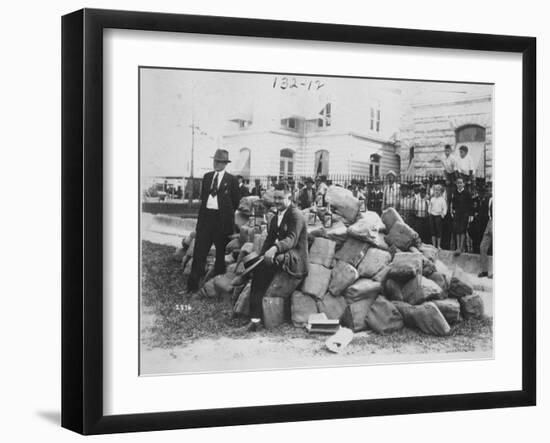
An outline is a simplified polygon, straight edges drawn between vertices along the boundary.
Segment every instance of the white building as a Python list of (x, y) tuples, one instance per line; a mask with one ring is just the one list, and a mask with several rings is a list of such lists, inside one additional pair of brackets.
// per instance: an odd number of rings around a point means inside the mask
[(399, 157), (396, 151), (395, 136), (400, 123), (401, 90), (389, 86), (389, 82), (362, 79), (294, 77), (274, 76), (266, 78), (262, 90), (257, 90), (254, 100), (242, 104), (241, 109), (230, 116), (226, 130), (222, 137), (222, 145), (230, 151), (230, 158), (235, 159), (229, 168), (232, 172), (246, 177), (285, 176), (310, 177), (321, 175), (331, 176), (356, 174), (376, 176), (383, 175), (390, 169), (398, 171), (400, 166)]

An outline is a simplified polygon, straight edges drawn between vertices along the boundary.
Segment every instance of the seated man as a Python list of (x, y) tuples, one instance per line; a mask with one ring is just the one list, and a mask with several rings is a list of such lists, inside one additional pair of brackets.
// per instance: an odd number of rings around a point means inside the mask
[[(290, 191), (286, 183), (278, 183), (275, 187), (273, 199), (277, 212), (269, 224), (267, 236), (259, 256), (264, 256), (264, 260), (252, 271), (252, 278), (250, 298), (250, 312), (251, 322), (247, 328), (253, 331), (261, 327), (262, 309), (262, 300), (264, 295), (288, 298), (308, 273), (308, 246), (306, 221), (302, 214), (290, 201)], [(277, 293), (271, 294), (270, 287), (274, 279), (278, 279)]]

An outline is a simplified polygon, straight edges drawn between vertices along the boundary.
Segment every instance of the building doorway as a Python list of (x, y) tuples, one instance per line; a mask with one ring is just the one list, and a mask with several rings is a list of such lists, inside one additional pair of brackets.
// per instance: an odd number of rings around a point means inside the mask
[(472, 159), (474, 167), (474, 176), (479, 177), (485, 177), (487, 161), (486, 156), (486, 130), (484, 127), (477, 125), (466, 125), (456, 129), (456, 138), (455, 155), (459, 156), (458, 148), (463, 145), (468, 146), (468, 153)]
[(280, 176), (284, 178), (287, 177), (292, 177), (294, 174), (294, 152), (289, 149), (282, 149), (280, 152)]
[(314, 175), (317, 176), (323, 175), (328, 177), (329, 169), (329, 152), (326, 150), (319, 150), (315, 152), (315, 156)]

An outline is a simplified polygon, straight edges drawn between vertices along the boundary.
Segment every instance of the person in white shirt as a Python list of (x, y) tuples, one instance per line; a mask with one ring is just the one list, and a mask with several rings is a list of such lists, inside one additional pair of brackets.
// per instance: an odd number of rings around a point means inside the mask
[(448, 196), (452, 194), (454, 188), (457, 172), (457, 160), (455, 156), (452, 151), (452, 148), (450, 144), (446, 144), (444, 148), (444, 155), (441, 160), (443, 167), (443, 172), (447, 194)]
[(396, 178), (396, 173), (391, 169), (386, 175), (387, 184), (383, 187), (383, 196), (382, 209), (384, 210), (389, 207), (393, 207), (398, 210), (400, 195), (400, 185), (395, 182)]
[(434, 186), (434, 195), (431, 197), (428, 209), (430, 228), (433, 246), (440, 248), (441, 246), (442, 222), (447, 213), (447, 203), (445, 199), (442, 195), (442, 186), (438, 184)]
[(466, 185), (470, 184), (472, 180), (474, 168), (473, 161), (472, 157), (468, 153), (468, 147), (464, 145), (459, 147), (459, 156), (456, 161), (458, 176), (463, 178)]
[(228, 151), (223, 149), (218, 149), (213, 158), (213, 171), (206, 173), (203, 178), (201, 192), (201, 204), (198, 214), (192, 268), (187, 281), (187, 289), (188, 295), (196, 293), (204, 276), (207, 256), (213, 243), (216, 250), (216, 258), (214, 268), (214, 275), (222, 274), (226, 271), (225, 256), (225, 249), (231, 235), (234, 231), (234, 223), (235, 211), (238, 207), (240, 198), (237, 178), (225, 171), (226, 164), (230, 163)]

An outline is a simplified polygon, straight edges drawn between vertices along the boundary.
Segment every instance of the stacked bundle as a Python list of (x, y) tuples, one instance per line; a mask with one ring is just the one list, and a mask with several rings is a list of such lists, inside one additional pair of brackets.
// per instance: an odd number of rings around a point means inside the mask
[[(315, 257), (310, 265), (310, 274), (292, 298), (297, 300), (296, 309), (300, 309), (300, 319), (307, 319), (307, 314), (315, 312), (314, 299), (318, 311), (326, 314), (328, 318), (339, 319), (341, 324), (355, 332), (368, 329), (385, 335), (406, 326), (419, 329), (428, 334), (447, 335), (453, 325), (465, 318), (473, 317), (480, 318), (483, 314), (483, 305), (481, 297), (473, 293), (473, 288), (468, 276), (459, 267), (453, 273), (439, 260), (437, 249), (429, 245), (422, 244), (417, 233), (406, 223), (392, 207), (385, 211), (380, 218), (375, 212), (356, 213), (355, 221), (351, 223), (342, 215), (351, 216), (356, 204), (347, 196), (341, 201), (330, 202), (343, 217), (330, 229), (314, 229), (310, 231), (312, 242), (310, 253)], [(321, 247), (322, 241), (334, 241), (334, 254), (332, 247), (326, 250)]]

